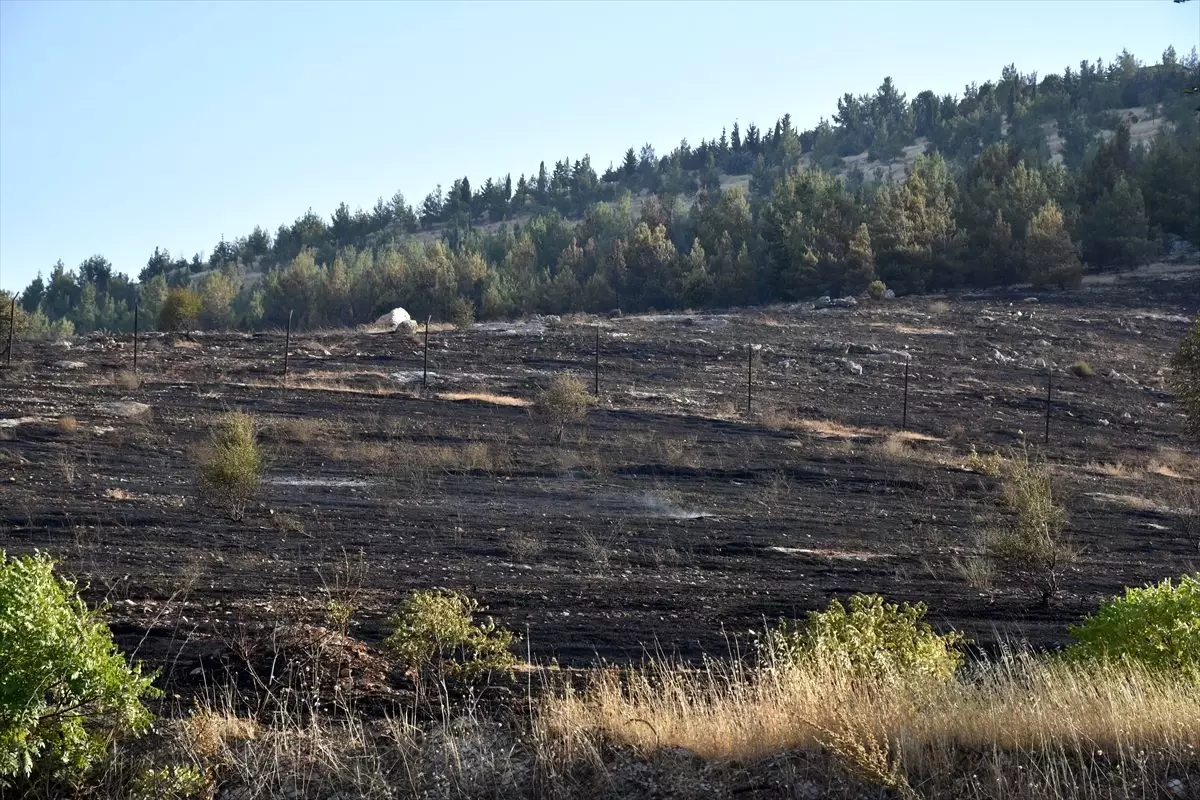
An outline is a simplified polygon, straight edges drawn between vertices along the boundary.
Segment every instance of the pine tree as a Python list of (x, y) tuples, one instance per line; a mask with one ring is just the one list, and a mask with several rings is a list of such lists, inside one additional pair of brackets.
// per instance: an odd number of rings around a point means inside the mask
[(629, 147), (625, 154), (623, 164), (623, 168), (625, 176), (632, 176), (637, 172), (638, 164), (637, 155), (633, 147)]
[(1026, 278), (1038, 288), (1054, 285), (1064, 288), (1078, 286), (1082, 279), (1083, 271), (1075, 246), (1065, 228), (1062, 212), (1056, 204), (1052, 202), (1043, 206), (1031, 219), (1025, 243), (1025, 264)]
[(855, 233), (854, 238), (850, 241), (842, 285), (842, 290), (852, 294), (856, 294), (864, 290), (877, 277), (875, 272), (874, 255), (867, 225), (861, 222)]
[(1119, 175), (1112, 189), (1104, 191), (1091, 209), (1085, 211), (1080, 222), (1084, 259), (1091, 265), (1133, 267), (1147, 256), (1152, 245), (1147, 239), (1148, 226), (1142, 192), (1130, 183), (1123, 175)]

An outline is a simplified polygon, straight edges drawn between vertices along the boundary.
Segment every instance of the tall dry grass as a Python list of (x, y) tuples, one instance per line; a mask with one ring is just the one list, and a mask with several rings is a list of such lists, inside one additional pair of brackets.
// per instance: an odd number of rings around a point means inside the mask
[(580, 754), (601, 752), (600, 743), (629, 747), (641, 752), (683, 749), (709, 761), (762, 761), (788, 751), (824, 751), (834, 754), (849, 771), (878, 785), (896, 781), (890, 788), (902, 796), (1041, 797), (1161, 796), (1172, 780), (1194, 781), (1200, 776), (1200, 687), (1177, 676), (1152, 673), (1136, 666), (1083, 665), (1012, 652), (996, 662), (976, 666), (951, 682), (861, 681), (817, 667), (758, 675), (739, 667), (712, 665), (698, 672), (656, 665), (642, 670), (606, 672), (584, 693), (566, 692), (544, 702), (540, 720), (553, 740), (582, 743)]

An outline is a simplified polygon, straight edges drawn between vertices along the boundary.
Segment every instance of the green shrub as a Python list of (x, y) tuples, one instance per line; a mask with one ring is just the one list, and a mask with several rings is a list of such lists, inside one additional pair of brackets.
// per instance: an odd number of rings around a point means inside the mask
[(1168, 383), (1185, 412), (1188, 427), (1193, 434), (1200, 436), (1200, 314), (1194, 321), (1190, 330), (1171, 361), (1172, 370), (1168, 377)]
[(882, 300), (885, 296), (887, 289), (886, 284), (881, 280), (873, 280), (868, 286), (867, 291), (871, 298), (877, 300)]
[(157, 768), (146, 768), (135, 776), (130, 797), (134, 800), (185, 800), (211, 795), (211, 780), (199, 767), (192, 765), (180, 765), (172, 764)]
[(1088, 617), (1079, 625), (1070, 627), (1070, 635), (1076, 641), (1067, 651), (1071, 657), (1086, 659), (1129, 659), (1153, 668), (1190, 673), (1200, 678), (1200, 572), (1182, 576), (1176, 584), (1169, 579), (1139, 588), (1127, 588), (1124, 594), (1104, 603), (1096, 613)]
[(1030, 458), (1027, 450), (1005, 461), (1002, 489), (1005, 503), (1015, 513), (1010, 523), (985, 535), (983, 542), (987, 555), (1005, 564), (1017, 579), (1039, 590), (1043, 604), (1048, 604), (1058, 591), (1062, 573), (1079, 555), (1065, 537), (1066, 510), (1055, 501), (1050, 473), (1043, 462)]
[(577, 376), (571, 374), (563, 373), (554, 376), (548, 387), (537, 395), (532, 410), (535, 416), (550, 423), (554, 429), (556, 442), (561, 441), (566, 424), (583, 418), (593, 401), (592, 397), (583, 381)]
[(471, 301), (461, 297), (457, 297), (450, 303), (450, 318), (452, 323), (459, 331), (465, 331), (470, 329), (475, 320), (476, 313), (474, 304)]
[(255, 496), (259, 483), (261, 468), (261, 459), (252, 416), (235, 411), (224, 416), (212, 434), (212, 440), (201, 461), (200, 468), (201, 489), (208, 500), (224, 507), (237, 519), (243, 515), (246, 503)]
[(490, 617), (480, 624), (475, 621), (474, 615), (483, 610), (475, 600), (457, 592), (432, 590), (413, 592), (403, 603), (400, 610), (390, 619), (395, 629), (383, 643), (383, 648), (405, 668), (419, 673), (430, 672), (437, 678), (444, 675), (470, 679), (489, 671), (509, 669), (517, 662), (510, 650), (515, 638), (511, 632), (496, 625)]
[(202, 298), (198, 293), (188, 287), (176, 287), (169, 290), (158, 314), (158, 328), (163, 331), (173, 331), (187, 329), (195, 326), (203, 308)]
[(72, 582), (55, 575), (53, 560), (43, 554), (9, 558), (0, 550), (0, 788), (6, 781), (27, 779), (34, 775), (50, 780), (67, 780), (80, 776), (105, 753), (112, 738), (144, 732), (152, 720), (141, 700), (158, 694), (151, 684), (153, 676), (142, 676), (140, 665), (129, 665), (115, 647), (111, 633), (102, 618), (102, 610), (89, 610)]
[(1076, 376), (1082, 378), (1090, 378), (1094, 376), (1094, 370), (1087, 361), (1079, 360), (1070, 366), (1070, 371)]
[(880, 595), (854, 594), (849, 601), (849, 611), (835, 598), (824, 612), (810, 612), (805, 622), (784, 621), (766, 633), (759, 650), (760, 660), (773, 667), (787, 669), (806, 666), (818, 666), (866, 678), (909, 678), (921, 676), (943, 679), (951, 678), (964, 661), (958, 646), (966, 640), (960, 633), (936, 634), (928, 624), (921, 621), (927, 610), (924, 604), (887, 604)]

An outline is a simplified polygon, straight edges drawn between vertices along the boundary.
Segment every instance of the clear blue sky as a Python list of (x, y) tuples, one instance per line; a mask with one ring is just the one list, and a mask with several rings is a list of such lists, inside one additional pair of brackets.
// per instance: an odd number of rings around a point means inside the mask
[(72, 267), (94, 252), (108, 256), (118, 270), (137, 275), (156, 245), (189, 256), (261, 225), (272, 232), (310, 208), (327, 217), (340, 201), (365, 208), (400, 189), (414, 205), (439, 182), (534, 172), (539, 162), (590, 154), (598, 171), (647, 140), (664, 153), (686, 136), (693, 144), (738, 120), (766, 125), (788, 111), (801, 129), (832, 113), (842, 92), (871, 92), (887, 74), (911, 97), (924, 88), (960, 94), (964, 84), (996, 77), (1007, 62), (1043, 74), (1099, 57), (1109, 61), (1123, 46), (1152, 63), (1170, 43), (1183, 55), (1200, 40), (1200, 2), (1075, 0), (1071, 2), (1011, 2), (672, 3), (288, 3), (0, 2), (0, 288), (17, 289), (61, 258)]

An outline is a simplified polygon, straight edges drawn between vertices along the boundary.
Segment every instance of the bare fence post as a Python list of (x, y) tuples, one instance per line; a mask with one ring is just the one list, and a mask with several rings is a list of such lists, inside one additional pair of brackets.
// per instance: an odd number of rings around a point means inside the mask
[(1053, 369), (1048, 363), (1046, 409), (1045, 424), (1044, 443), (1048, 445), (1050, 432), (1051, 405), (1052, 397), (1052, 381)]
[(139, 303), (135, 301), (135, 313), (133, 335), (133, 371), (135, 375), (138, 373), (138, 339), (139, 317)]
[(15, 310), (16, 296), (14, 292), (11, 302), (10, 309), (9, 327), (6, 351), (6, 366), (11, 366), (13, 344), (15, 327)]
[(600, 327), (597, 323), (595, 331), (594, 366), (594, 396), (599, 398), (599, 381), (600, 359)]
[(752, 413), (752, 374), (753, 352), (752, 345), (747, 344), (747, 416), (749, 417)]
[(289, 311), (289, 314), (285, 336), (285, 348), (283, 374), (284, 380), (286, 381), (288, 374), (290, 351), (290, 334), (294, 309)]
[(429, 330), (431, 319), (431, 314), (427, 318), (424, 334), (423, 374), (422, 385), (423, 392), (427, 388), (428, 370), (428, 352)]
[(909, 377), (909, 360), (906, 353), (903, 393), (902, 428), (902, 430), (907, 430), (907, 415), (908, 399)]

